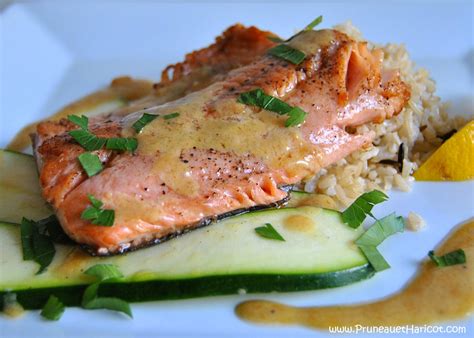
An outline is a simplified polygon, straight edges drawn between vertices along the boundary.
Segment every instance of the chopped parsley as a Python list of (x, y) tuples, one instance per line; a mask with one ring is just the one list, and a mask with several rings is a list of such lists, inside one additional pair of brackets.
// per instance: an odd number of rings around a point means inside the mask
[(163, 116), (163, 119), (167, 120), (175, 118), (179, 116), (180, 114), (179, 112), (175, 112), (173, 113), (167, 114)]
[(72, 244), (74, 243), (66, 234), (62, 228), (56, 216), (52, 215), (44, 219), (37, 221), (36, 224), (40, 233), (44, 235), (48, 235), (53, 242), (60, 244)]
[(377, 247), (388, 237), (398, 232), (403, 232), (405, 225), (404, 218), (393, 213), (379, 220), (372, 215), (371, 211), (374, 206), (387, 200), (389, 197), (382, 192), (374, 189), (373, 191), (365, 193), (358, 197), (341, 215), (343, 222), (354, 228), (358, 228), (369, 214), (376, 222), (361, 235), (355, 242), (375, 271), (382, 271), (391, 267), (378, 250)]
[[(316, 18), (310, 23), (302, 30), (297, 33), (286, 40), (287, 41), (291, 40), (293, 38), (301, 33), (305, 31), (313, 30), (314, 28), (315, 27), (321, 23), (323, 19), (323, 18), (321, 15)], [(267, 40), (268, 39), (273, 42), (280, 43), (285, 42), (285, 40), (282, 39), (277, 36), (267, 36)]]
[(96, 277), (97, 281), (87, 287), (83, 295), (82, 302), (82, 307), (86, 309), (106, 309), (121, 312), (131, 317), (133, 317), (130, 305), (125, 301), (119, 298), (113, 297), (99, 297), (98, 292), (101, 283), (108, 280), (112, 280), (121, 278), (124, 276), (115, 265), (109, 264), (98, 264), (88, 268), (85, 272), (85, 274)]
[(359, 248), (367, 259), (372, 267), (373, 267), (375, 271), (379, 272), (390, 268), (390, 266), (378, 250), (376, 246), (364, 245), (358, 245)]
[(103, 167), (99, 157), (97, 155), (90, 152), (85, 152), (78, 156), (78, 159), (86, 173), (87, 173), (88, 177), (94, 176), (95, 175), (102, 171)]
[(390, 266), (379, 252), (377, 246), (390, 236), (398, 232), (403, 232), (405, 225), (403, 217), (394, 215), (396, 214), (393, 213), (377, 221), (358, 238), (355, 242), (371, 264), (375, 271), (381, 271), (390, 268)]
[(124, 276), (123, 275), (120, 271), (116, 265), (110, 264), (97, 264), (93, 266), (88, 268), (84, 273), (88, 275), (96, 277), (99, 281), (103, 281), (113, 279), (121, 278)]
[(281, 100), (272, 96), (266, 94), (261, 88), (257, 88), (248, 92), (242, 93), (239, 95), (238, 102), (243, 104), (260, 107), (260, 108), (274, 112), (280, 115), (289, 115), (289, 117), (285, 123), (286, 127), (296, 126), (304, 122), (304, 120), (307, 114), (301, 109), (297, 107), (293, 107)]
[(274, 97), (266, 94), (261, 88), (257, 88), (248, 92), (241, 93), (238, 99), (238, 102), (243, 104), (256, 106), (261, 108), (267, 110), (274, 112), (280, 115), (288, 114), (292, 107), (285, 102)]
[(101, 149), (105, 145), (106, 139), (98, 137), (90, 132), (88, 128), (88, 117), (83, 115), (81, 116), (73, 115), (69, 115), (68, 120), (80, 127), (80, 129), (76, 129), (68, 132), (70, 136), (74, 138), (74, 140), (80, 144), (83, 148), (89, 151)]
[(342, 218), (343, 222), (349, 225), (350, 227), (355, 228), (359, 227), (368, 215), (375, 219), (371, 212), (372, 208), (377, 204), (381, 203), (387, 200), (388, 196), (382, 192), (377, 190), (373, 190), (373, 191), (365, 193), (358, 197), (342, 214)]
[(148, 124), (158, 117), (158, 115), (144, 113), (132, 126), (136, 132), (136, 133), (140, 133), (143, 128)]
[(323, 19), (323, 16), (321, 15), (316, 18), (304, 28), (304, 31), (313, 30), (314, 28), (315, 27), (321, 23)]
[(403, 232), (405, 227), (405, 223), (403, 217), (394, 215), (396, 214), (393, 213), (377, 221), (358, 238), (355, 242), (358, 245), (373, 246), (377, 246), (382, 243), (385, 239), (394, 234), (398, 232)]
[(88, 130), (88, 117), (83, 115), (82, 116), (74, 115), (70, 115), (67, 117), (69, 121), (77, 125), (82, 129), (84, 130)]
[(267, 53), (271, 55), (285, 60), (297, 65), (304, 61), (306, 54), (303, 52), (288, 45), (284, 44), (280, 44), (268, 50)]
[(48, 300), (44, 306), (41, 312), (41, 316), (49, 320), (51, 320), (56, 321), (60, 319), (65, 310), (65, 306), (64, 305), (56, 296), (52, 295), (51, 294)]
[(262, 237), (265, 238), (274, 240), (285, 241), (285, 240), (270, 223), (266, 223), (265, 226), (258, 227), (254, 229), (257, 234)]
[(53, 243), (50, 237), (40, 232), (40, 228), (37, 223), (30, 219), (23, 218), (20, 225), (23, 260), (30, 261), (34, 261), (40, 265), (40, 269), (35, 274), (39, 274), (45, 271), (52, 261), (56, 251)]
[(136, 150), (138, 146), (138, 142), (136, 138), (108, 138), (106, 141), (106, 149), (113, 150), (123, 151), (127, 151), (132, 152)]
[(86, 150), (89, 151), (98, 150), (104, 147), (110, 150), (128, 151), (132, 152), (135, 151), (138, 145), (138, 141), (134, 138), (123, 138), (119, 137), (113, 138), (105, 138), (99, 137), (91, 133), (88, 128), (88, 118), (85, 116), (69, 115), (68, 119), (80, 127), (80, 129), (76, 129), (68, 132), (70, 136)]
[(83, 211), (81, 215), (81, 219), (90, 220), (92, 224), (96, 225), (105, 226), (112, 226), (115, 218), (115, 214), (114, 210), (108, 209), (102, 209), (104, 203), (97, 199), (92, 195), (88, 193), (88, 197), (92, 205), (88, 207)]
[(98, 137), (87, 130), (80, 129), (76, 129), (68, 132), (70, 136), (86, 150), (89, 151), (98, 150), (102, 148), (106, 143), (107, 139)]
[(466, 256), (464, 250), (460, 249), (458, 249), (441, 256), (439, 256), (435, 255), (434, 251), (429, 251), (428, 255), (433, 262), (439, 267), (443, 267), (460, 264), (464, 264), (466, 261)]
[(307, 113), (298, 107), (293, 107), (288, 113), (289, 117), (285, 122), (285, 127), (288, 127), (297, 126), (304, 122), (305, 119), (307, 115)]

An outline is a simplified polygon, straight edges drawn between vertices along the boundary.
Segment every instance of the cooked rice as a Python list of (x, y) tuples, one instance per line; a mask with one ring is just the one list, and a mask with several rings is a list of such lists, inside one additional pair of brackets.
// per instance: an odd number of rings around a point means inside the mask
[(406, 228), (409, 230), (414, 231), (418, 231), (426, 227), (426, 221), (418, 214), (414, 212), (409, 212), (408, 217), (407, 215)]
[[(305, 183), (304, 190), (308, 192), (315, 192), (332, 199), (332, 204), (342, 208), (348, 205), (363, 192), (377, 189), (386, 191), (394, 188), (404, 191), (409, 191), (414, 180), (412, 174), (429, 155), (440, 146), (443, 141), (438, 136), (446, 134), (454, 129), (458, 129), (467, 122), (461, 117), (451, 118), (446, 111), (447, 105), (441, 102), (440, 98), (435, 95), (435, 82), (430, 78), (427, 70), (415, 67), (403, 45), (390, 44), (383, 46), (374, 45), (369, 43), (370, 48), (376, 47), (383, 49), (385, 54), (384, 67), (400, 70), (401, 78), (411, 86), (411, 98), (400, 114), (380, 124), (370, 123), (357, 128), (357, 133), (375, 132), (376, 136), (371, 147), (367, 149), (358, 151), (339, 161), (331, 166), (321, 170), (319, 174)], [(382, 160), (388, 159), (397, 161), (400, 143), (404, 144), (405, 156), (401, 173), (396, 166), (378, 163)], [(357, 40), (363, 40), (360, 32), (349, 21), (347, 23), (334, 27)]]

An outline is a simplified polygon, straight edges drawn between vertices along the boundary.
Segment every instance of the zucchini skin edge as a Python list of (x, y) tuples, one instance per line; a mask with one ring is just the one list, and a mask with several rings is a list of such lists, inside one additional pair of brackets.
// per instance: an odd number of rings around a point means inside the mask
[[(209, 276), (185, 279), (167, 280), (156, 280), (102, 283), (99, 290), (99, 296), (118, 297), (129, 302), (140, 302), (160, 300), (172, 300), (211, 296), (238, 294), (242, 289), (249, 293), (288, 292), (303, 291), (337, 287), (354, 283), (371, 277), (376, 273), (371, 265), (367, 264), (344, 270), (311, 274), (250, 274)], [(67, 306), (80, 306), (83, 294), (87, 286), (83, 284), (70, 286), (16, 290), (9, 291), (16, 294), (17, 300), (25, 309), (41, 309), (51, 295), (55, 295)], [(0, 291), (1, 309), (4, 307), (4, 295), (10, 292)]]

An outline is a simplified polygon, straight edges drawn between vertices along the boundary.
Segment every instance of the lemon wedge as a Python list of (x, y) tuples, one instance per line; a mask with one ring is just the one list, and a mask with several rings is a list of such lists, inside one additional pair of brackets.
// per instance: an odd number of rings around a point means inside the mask
[(418, 170), (414, 174), (415, 179), (421, 181), (444, 181), (442, 180), (457, 181), (468, 180), (474, 178), (474, 120), (471, 121), (439, 147)]

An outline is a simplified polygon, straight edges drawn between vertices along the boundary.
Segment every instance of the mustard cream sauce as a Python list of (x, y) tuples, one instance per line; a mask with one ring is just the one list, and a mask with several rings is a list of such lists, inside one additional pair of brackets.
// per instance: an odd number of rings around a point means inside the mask
[[(209, 87), (172, 102), (133, 113), (124, 119), (125, 127), (124, 135), (129, 136), (134, 134), (130, 126), (145, 112), (162, 116), (173, 113), (179, 113), (179, 117), (171, 119), (158, 118), (148, 124), (137, 137), (139, 154), (154, 158), (154, 171), (167, 185), (180, 194), (193, 196), (197, 194), (199, 186), (192, 174), (189, 166), (179, 159), (182, 153), (195, 147), (199, 149), (209, 149), (241, 155), (252, 154), (264, 162), (270, 169), (281, 170), (289, 177), (297, 177), (295, 181), (315, 172), (321, 167), (321, 151), (304, 136), (299, 128), (286, 128), (284, 124), (287, 117), (275, 113), (238, 103), (236, 95), (221, 95), (226, 92), (225, 82), (217, 82)], [(308, 54), (317, 52), (334, 38), (332, 31), (323, 31), (302, 33), (290, 41), (289, 45), (302, 46)]]

